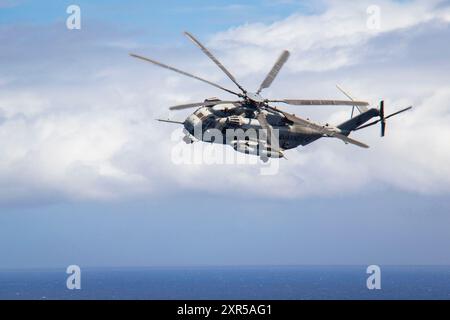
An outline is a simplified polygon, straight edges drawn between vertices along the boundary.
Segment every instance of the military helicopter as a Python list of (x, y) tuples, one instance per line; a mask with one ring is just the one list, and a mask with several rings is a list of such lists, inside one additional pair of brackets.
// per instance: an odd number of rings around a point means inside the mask
[[(356, 100), (339, 86), (336, 86), (349, 100), (276, 99), (268, 99), (261, 96), (262, 90), (269, 88), (290, 56), (289, 51), (285, 50), (280, 56), (255, 93), (248, 91), (239, 84), (235, 78), (213, 54), (189, 32), (183, 32), (201, 51), (216, 64), (238, 88), (238, 92), (226, 88), (218, 84), (162, 63), (137, 54), (129, 53), (133, 57), (146, 61), (158, 66), (201, 81), (240, 98), (239, 100), (221, 100), (217, 98), (206, 99), (202, 102), (172, 106), (169, 110), (181, 110), (193, 108), (199, 108), (183, 122), (170, 120), (156, 119), (159, 121), (183, 125), (185, 136), (183, 140), (189, 144), (197, 140), (207, 142), (231, 145), (237, 152), (259, 156), (264, 163), (270, 158), (278, 158), (285, 157), (284, 151), (295, 148), (301, 145), (305, 146), (323, 137), (330, 137), (339, 139), (347, 144), (351, 144), (364, 148), (370, 146), (349, 137), (350, 133), (380, 123), (381, 127), (381, 136), (385, 136), (386, 120), (389, 118), (411, 109), (411, 106), (386, 116), (384, 110), (384, 101), (380, 102), (379, 108), (368, 108), (369, 102)], [(323, 125), (286, 112), (271, 104), (280, 103), (299, 106), (334, 106), (343, 105), (352, 107), (350, 119), (336, 126), (332, 126), (328, 124)], [(235, 134), (239, 130), (247, 132), (251, 131), (257, 134)], [(354, 116), (356, 108), (360, 114)], [(373, 118), (379, 118), (371, 122), (366, 123)], [(212, 134), (213, 130), (221, 135)]]

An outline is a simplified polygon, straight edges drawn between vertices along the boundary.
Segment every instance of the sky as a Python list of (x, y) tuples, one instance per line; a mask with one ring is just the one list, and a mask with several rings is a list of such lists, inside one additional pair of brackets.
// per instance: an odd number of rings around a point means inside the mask
[[(72, 264), (91, 266), (291, 265), (296, 264), (450, 264), (450, 147), (450, 59), (450, 2), (446, 1), (302, 1), (289, 0), (219, 1), (54, 1), (0, 0), (0, 269), (62, 267)], [(286, 159), (271, 162), (277, 170), (273, 175), (262, 175), (265, 164), (174, 163), (173, 149), (203, 156), (202, 144), (180, 145), (177, 127), (154, 121), (161, 117), (184, 121), (190, 111), (168, 112), (168, 106), (215, 97), (232, 98), (217, 89), (128, 57), (130, 52), (146, 55), (232, 88), (234, 84), (181, 33), (189, 30), (205, 43), (246, 88), (255, 90), (283, 49), (290, 49), (291, 57), (271, 87), (263, 92), (265, 97), (346, 99), (335, 87), (336, 83), (375, 108), (381, 99), (385, 99), (387, 114), (412, 104), (414, 110), (388, 120), (386, 137), (380, 139), (376, 125), (351, 136), (371, 146), (364, 150), (333, 139), (323, 139), (313, 144), (286, 152)], [(322, 123), (340, 124), (351, 115), (348, 107), (301, 107), (285, 106), (286, 110)], [(66, 29), (66, 8), (73, 3), (81, 8), (81, 30)], [(367, 23), (379, 8), (379, 29)], [(217, 153), (224, 149), (215, 145), (211, 150)]]

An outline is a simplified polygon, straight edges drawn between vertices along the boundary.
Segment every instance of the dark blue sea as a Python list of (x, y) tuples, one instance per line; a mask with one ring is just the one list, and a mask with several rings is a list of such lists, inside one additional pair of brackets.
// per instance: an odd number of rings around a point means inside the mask
[(0, 271), (0, 299), (450, 299), (450, 267), (438, 266), (381, 266), (381, 290), (368, 290), (366, 286), (366, 266), (287, 266), (285, 267), (220, 267), (158, 268), (82, 268), (80, 290), (68, 290), (66, 286), (67, 275), (64, 269), (15, 271), (9, 270)]

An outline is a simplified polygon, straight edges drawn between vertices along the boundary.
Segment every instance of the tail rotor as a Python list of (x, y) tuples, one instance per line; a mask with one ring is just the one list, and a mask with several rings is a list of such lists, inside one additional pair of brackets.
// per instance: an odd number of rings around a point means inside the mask
[(409, 110), (412, 109), (412, 106), (403, 109), (391, 114), (387, 116), (385, 116), (385, 106), (384, 101), (381, 101), (380, 104), (379, 115), (379, 119), (369, 123), (361, 126), (353, 130), (354, 131), (369, 127), (376, 124), (380, 122), (381, 126), (381, 137), (385, 137), (386, 127), (386, 120), (394, 116)]
[(386, 124), (386, 120), (384, 110), (384, 101), (383, 99), (380, 103), (380, 111), (379, 109), (380, 114), (381, 130), (381, 137), (383, 137), (385, 136)]

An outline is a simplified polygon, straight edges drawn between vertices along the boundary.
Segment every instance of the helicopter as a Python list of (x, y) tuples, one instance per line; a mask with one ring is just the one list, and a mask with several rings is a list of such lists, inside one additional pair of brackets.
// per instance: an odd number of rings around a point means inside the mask
[[(337, 84), (337, 87), (349, 100), (299, 99), (266, 99), (260, 94), (263, 90), (269, 88), (290, 56), (290, 52), (286, 50), (281, 54), (259, 87), (255, 92), (248, 91), (241, 86), (236, 79), (222, 63), (198, 40), (189, 31), (183, 34), (200, 48), (202, 52), (218, 66), (239, 90), (231, 90), (213, 82), (138, 54), (130, 53), (132, 57), (142, 60), (208, 84), (239, 98), (239, 100), (222, 100), (218, 98), (209, 98), (201, 102), (172, 106), (169, 110), (182, 110), (196, 108), (198, 109), (187, 117), (185, 121), (179, 121), (160, 119), (156, 120), (163, 122), (184, 125), (184, 141), (189, 144), (198, 141), (231, 145), (235, 151), (247, 154), (259, 156), (263, 162), (267, 162), (269, 158), (286, 158), (284, 152), (299, 146), (305, 146), (323, 137), (337, 138), (347, 144), (351, 144), (364, 148), (370, 148), (367, 144), (349, 137), (350, 133), (381, 123), (381, 137), (385, 136), (387, 119), (411, 109), (412, 105), (389, 115), (385, 115), (384, 100), (380, 101), (379, 108), (369, 108), (369, 102), (356, 100)], [(279, 103), (298, 106), (352, 106), (350, 119), (335, 126), (327, 124), (323, 125), (284, 111), (273, 105)], [(360, 113), (356, 116), (355, 109)], [(368, 123), (373, 118), (377, 119)]]

